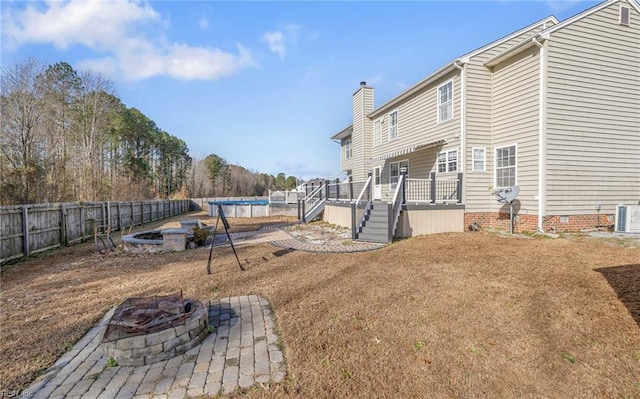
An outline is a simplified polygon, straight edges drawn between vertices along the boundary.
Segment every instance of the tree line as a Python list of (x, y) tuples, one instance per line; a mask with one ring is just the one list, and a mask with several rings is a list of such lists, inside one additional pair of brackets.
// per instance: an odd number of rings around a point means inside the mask
[(112, 82), (101, 74), (91, 71), (77, 72), (66, 61), (46, 66), (33, 59), (28, 59), (21, 63), (3, 67), (0, 79), (1, 116), (0, 121), (0, 205), (52, 202), (121, 200), (229, 196), (265, 196), (269, 189), (293, 189), (298, 183), (298, 179), (281, 173), (275, 176), (250, 171), (240, 166), (228, 164), (222, 157), (212, 154), (200, 160), (192, 160), (185, 142), (163, 130), (152, 120), (137, 109), (128, 107), (117, 97)]

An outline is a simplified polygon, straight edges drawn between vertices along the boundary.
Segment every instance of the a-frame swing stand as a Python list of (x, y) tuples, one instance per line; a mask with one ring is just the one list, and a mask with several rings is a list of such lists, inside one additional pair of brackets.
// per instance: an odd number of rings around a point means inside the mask
[(225, 232), (240, 268), (243, 272), (245, 269), (241, 264), (229, 233), (229, 225), (221, 205), (219, 204), (217, 205), (218, 215), (214, 231), (209, 255), (207, 265), (207, 273), (211, 275), (211, 263), (213, 255), (213, 248), (214, 248), (218, 225), (220, 220), (222, 220)]

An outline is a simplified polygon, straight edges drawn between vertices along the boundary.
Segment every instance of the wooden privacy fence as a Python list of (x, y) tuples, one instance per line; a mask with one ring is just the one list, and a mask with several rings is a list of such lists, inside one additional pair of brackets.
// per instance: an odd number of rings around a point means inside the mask
[(56, 204), (38, 204), (0, 207), (0, 264), (18, 258), (92, 238), (94, 233), (94, 228), (98, 228), (100, 232), (104, 232), (108, 224), (113, 232), (168, 217), (190, 212), (191, 200), (158, 200), (156, 201), (117, 202), (66, 203)]

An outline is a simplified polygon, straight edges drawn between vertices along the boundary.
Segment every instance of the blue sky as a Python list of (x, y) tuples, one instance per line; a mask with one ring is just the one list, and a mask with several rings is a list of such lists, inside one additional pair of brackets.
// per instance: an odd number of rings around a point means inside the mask
[(339, 146), (328, 138), (351, 123), (351, 96), (362, 79), (375, 88), (375, 105), (379, 106), (454, 58), (550, 15), (563, 20), (597, 3), (593, 1), (421, 1), (403, 2), (381, 1), (318, 2), (166, 1), (0, 1), (2, 20), (2, 64), (16, 64), (31, 56), (46, 64), (66, 61), (78, 70), (91, 69), (107, 75), (114, 82), (117, 94), (127, 106), (138, 108), (161, 128), (185, 141), (193, 157), (202, 158), (212, 153), (252, 170), (275, 175), (280, 172), (303, 178), (334, 178), (339, 176)]

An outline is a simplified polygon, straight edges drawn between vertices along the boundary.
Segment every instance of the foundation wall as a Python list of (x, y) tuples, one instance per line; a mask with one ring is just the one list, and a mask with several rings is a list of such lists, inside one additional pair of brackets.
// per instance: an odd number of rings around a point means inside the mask
[[(543, 228), (545, 232), (557, 233), (564, 232), (577, 232), (598, 227), (613, 227), (615, 220), (614, 214), (583, 214), (581, 215), (565, 215), (547, 216), (543, 218)], [(469, 226), (473, 223), (477, 223), (483, 228), (500, 229), (509, 230), (509, 221), (510, 217), (509, 213), (497, 212), (473, 212), (475, 213), (465, 213), (464, 220), (465, 229), (469, 230)], [(514, 232), (533, 232), (538, 230), (538, 219), (537, 215), (514, 215)]]

